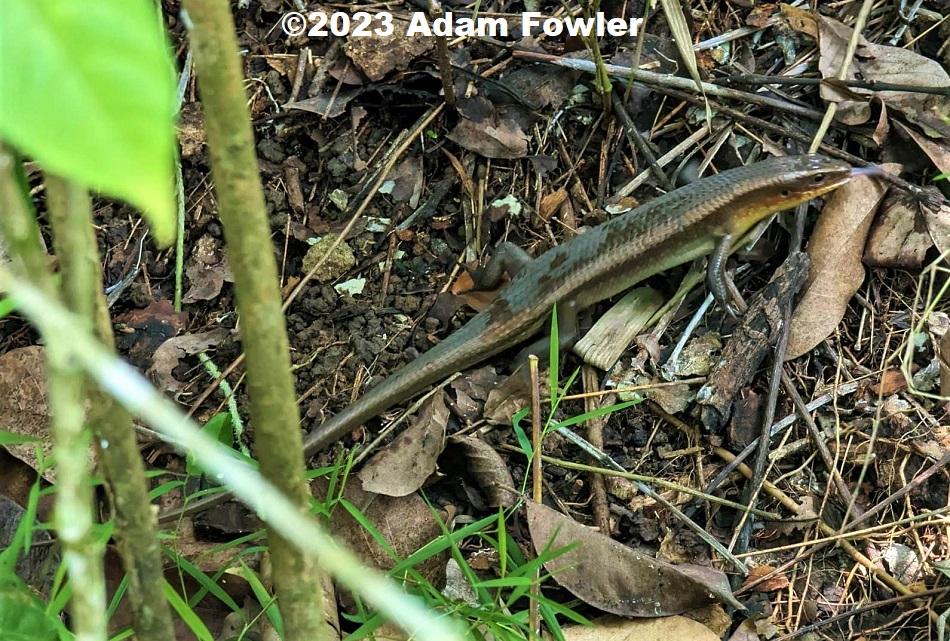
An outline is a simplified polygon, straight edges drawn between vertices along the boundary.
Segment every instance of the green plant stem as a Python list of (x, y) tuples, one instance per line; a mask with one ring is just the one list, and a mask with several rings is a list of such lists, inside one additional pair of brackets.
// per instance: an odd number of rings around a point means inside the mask
[[(129, 592), (136, 638), (142, 641), (163, 641), (175, 638), (170, 613), (164, 597), (164, 578), (156, 521), (150, 505), (145, 469), (137, 445), (130, 415), (97, 387), (86, 384), (84, 396), (88, 397), (88, 421), (98, 445), (99, 461), (111, 489), (115, 507), (116, 535), (119, 549), (129, 580)], [(46, 176), (47, 199), (54, 246), (63, 276), (63, 297), (68, 307), (92, 327), (97, 339), (114, 351), (114, 339), (106, 301), (101, 288), (102, 276), (91, 217), (91, 202), (85, 189), (55, 176)]]
[[(78, 641), (104, 641), (107, 635), (106, 598), (103, 564), (104, 549), (93, 533), (93, 493), (88, 473), (89, 461), (88, 431), (84, 431), (83, 373), (68, 351), (71, 331), (46, 335), (47, 387), (51, 420), (51, 429), (55, 444), (54, 459), (57, 478), (57, 492), (53, 520), (73, 591), (70, 608), (73, 618), (73, 630)], [(35, 216), (26, 194), (21, 165), (14, 155), (0, 148), (0, 191), (4, 213), (0, 217), (0, 231), (14, 260), (25, 275), (54, 301), (55, 288)]]
[(58, 333), (71, 336), (65, 349), (96, 382), (130, 412), (140, 417), (168, 441), (190, 452), (201, 466), (259, 514), (272, 529), (279, 529), (286, 539), (317, 561), (346, 588), (358, 594), (380, 610), (382, 614), (421, 641), (462, 641), (466, 637), (452, 619), (427, 609), (420, 600), (410, 596), (375, 569), (366, 566), (346, 547), (338, 543), (311, 518), (301, 512), (296, 502), (290, 500), (256, 470), (234, 458), (232, 452), (207, 436), (170, 401), (161, 396), (138, 371), (103, 348), (82, 325), (81, 320), (26, 281), (14, 278), (8, 268), (0, 265), (0, 290), (9, 292), (17, 301), (22, 311), (46, 336)]
[[(235, 278), (235, 293), (240, 316), (243, 349), (246, 356), (250, 414), (262, 472), (286, 495), (293, 498), (302, 515), (309, 510), (309, 491), (305, 480), (302, 441), (277, 269), (259, 174), (230, 4), (227, 0), (186, 0), (184, 4), (194, 25), (190, 34), (204, 113), (204, 120), (219, 211), (223, 223), (229, 262)], [(320, 639), (325, 635), (320, 574), (316, 564), (273, 529), (268, 532), (275, 587), (288, 641)]]

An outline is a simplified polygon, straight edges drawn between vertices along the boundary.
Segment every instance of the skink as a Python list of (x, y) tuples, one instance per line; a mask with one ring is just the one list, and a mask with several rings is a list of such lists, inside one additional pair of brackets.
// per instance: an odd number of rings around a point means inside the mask
[(472, 366), (535, 335), (550, 318), (555, 305), (560, 319), (575, 317), (576, 312), (622, 292), (651, 276), (709, 253), (709, 284), (722, 301), (724, 297), (722, 270), (726, 258), (736, 242), (757, 223), (775, 212), (793, 207), (833, 190), (848, 181), (854, 170), (846, 162), (810, 155), (777, 158), (722, 172), (678, 189), (562, 243), (521, 268), (498, 298), (455, 333), (389, 377), (305, 437), (304, 448), (308, 456), (318, 452), (387, 409), (453, 373)]
[[(723, 266), (730, 252), (747, 232), (772, 213), (797, 206), (841, 186), (859, 171), (844, 162), (814, 155), (776, 158), (723, 172), (689, 184), (578, 235), (523, 265), (498, 298), (455, 333), (387, 378), (305, 437), (304, 448), (307, 457), (324, 449), (367, 421), (451, 374), (477, 364), (502, 351), (522, 343), (540, 331), (556, 306), (559, 319), (576, 318), (576, 312), (620, 293), (651, 276), (710, 253), (708, 275), (711, 288), (720, 300), (724, 300)], [(188, 512), (211, 503), (208, 499), (192, 504)]]

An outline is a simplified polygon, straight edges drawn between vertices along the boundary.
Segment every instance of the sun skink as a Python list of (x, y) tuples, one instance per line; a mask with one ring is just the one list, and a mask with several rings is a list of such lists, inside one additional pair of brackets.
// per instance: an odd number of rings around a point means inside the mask
[(724, 265), (729, 254), (752, 228), (773, 213), (794, 207), (836, 189), (857, 173), (867, 173), (841, 161), (814, 155), (774, 158), (716, 174), (684, 186), (576, 236), (522, 265), (499, 297), (456, 332), (384, 380), (339, 413), (322, 423), (303, 439), (307, 457), (326, 448), (376, 416), (453, 373), (475, 365), (536, 335), (549, 320), (556, 306), (560, 324), (569, 325), (577, 312), (618, 294), (649, 277), (705, 255), (710, 255), (707, 272), (710, 287), (720, 301), (725, 300)]

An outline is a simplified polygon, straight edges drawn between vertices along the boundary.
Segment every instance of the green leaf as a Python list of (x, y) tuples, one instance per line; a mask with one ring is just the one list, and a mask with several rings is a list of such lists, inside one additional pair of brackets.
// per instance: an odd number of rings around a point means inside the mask
[(98, 0), (89, 3), (72, 0), (44, 0), (40, 2), (0, 0), (0, 137), (40, 163), (47, 170), (101, 192), (128, 201), (143, 211), (158, 242), (168, 245), (174, 237), (175, 221), (172, 174), (174, 143), (174, 79), (158, 11), (150, 0)]
[[(210, 419), (202, 426), (201, 430), (205, 435), (221, 444), (225, 447), (230, 449), (233, 441), (230, 428), (231, 421), (229, 413), (222, 412), (217, 414)], [(190, 475), (199, 475), (205, 473), (198, 463), (193, 453), (189, 452), (186, 457), (186, 472)]]
[(200, 617), (192, 610), (181, 596), (172, 585), (165, 581), (164, 588), (164, 592), (166, 599), (174, 611), (182, 620), (195, 637), (201, 641), (214, 641), (214, 638)]
[(7, 641), (52, 641), (58, 636), (56, 623), (45, 613), (45, 606), (24, 587), (19, 588), (9, 583), (0, 586), (0, 639)]
[(42, 440), (38, 438), (15, 433), (11, 431), (0, 429), (0, 446), (27, 444), (34, 444), (38, 445), (42, 444)]

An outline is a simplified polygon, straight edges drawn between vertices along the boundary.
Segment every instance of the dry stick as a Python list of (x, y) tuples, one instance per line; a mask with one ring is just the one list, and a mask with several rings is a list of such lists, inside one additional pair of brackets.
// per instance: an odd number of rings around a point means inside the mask
[[(708, 102), (709, 106), (720, 113), (759, 127), (771, 133), (787, 137), (807, 145), (812, 143), (813, 137), (772, 123), (714, 101), (705, 99), (683, 90), (694, 86), (693, 81), (639, 70), (635, 70), (637, 81), (667, 95), (695, 104), (704, 105)], [(803, 109), (789, 103), (772, 99), (763, 101), (761, 96), (745, 92), (724, 92), (716, 85), (708, 85), (716, 90), (707, 90), (707, 94), (747, 101), (752, 104), (772, 107), (815, 120), (820, 120), (824, 115), (820, 112)], [(938, 197), (905, 180), (891, 174), (884, 174), (879, 177), (912, 194), (917, 198), (933, 206), (937, 206), (941, 203)], [(866, 166), (870, 164), (866, 160), (822, 143), (818, 148), (829, 156), (844, 160), (856, 166)], [(530, 54), (526, 52), (514, 51), (517, 56), (590, 72), (589, 65), (561, 64), (561, 59), (544, 54)], [(607, 65), (612, 68), (631, 73), (629, 68)], [(785, 109), (788, 105), (795, 109)]]
[[(779, 379), (784, 365), (784, 358), (790, 334), (791, 301), (787, 300), (782, 302), (780, 312), (783, 323), (778, 342), (774, 350), (773, 365), (770, 381), (769, 393), (766, 404), (766, 414), (763, 421), (753, 475), (747, 490), (743, 492), (749, 497), (746, 502), (749, 507), (754, 507), (764, 480), (768, 461), (769, 441), (768, 437), (769, 427), (774, 419), (778, 400)], [(752, 522), (747, 511), (741, 517), (739, 526), (734, 539), (735, 549), (740, 554), (747, 550), (751, 536)]]
[(802, 419), (805, 423), (814, 442), (830, 474), (839, 498), (845, 504), (851, 501), (851, 493), (836, 467), (834, 460), (827, 446), (819, 428), (812, 417), (799, 393), (795, 388), (791, 379), (787, 372), (783, 371), (781, 380), (786, 392), (793, 402)]
[[(568, 440), (579, 447), (609, 470), (633, 481), (639, 491), (648, 497), (658, 502), (721, 556), (732, 564), (738, 571), (744, 575), (748, 574), (748, 568), (719, 542), (700, 526), (688, 517), (670, 501), (648, 486), (645, 482), (652, 482), (664, 488), (671, 485), (657, 480), (628, 473), (624, 468), (606, 454), (598, 450), (576, 433), (565, 427), (561, 427), (556, 430)], [(596, 470), (587, 465), (578, 464), (573, 466), (560, 462), (559, 466), (587, 471)], [(678, 487), (679, 491), (695, 495), (699, 493), (688, 488)], [(708, 500), (722, 502), (722, 500), (704, 497)], [(545, 456), (544, 461), (551, 460)]]
[[(719, 486), (729, 478), (735, 470), (748, 456), (754, 452), (761, 438), (757, 437), (737, 455), (733, 454), (733, 458), (707, 486), (704, 492), (711, 495)], [(853, 393), (860, 386), (856, 381), (839, 386), (833, 394), (826, 394), (805, 405), (805, 409), (810, 412), (815, 410), (831, 401), (834, 396)], [(772, 425), (769, 431), (769, 439), (775, 437), (783, 430), (794, 424), (800, 417), (799, 413), (795, 412), (778, 421)], [(696, 510), (691, 506), (686, 512), (691, 516)]]
[[(733, 509), (742, 509), (747, 506), (719, 497), (705, 494), (693, 488), (659, 478), (642, 475), (615, 469), (620, 466), (615, 463), (606, 462), (603, 467), (597, 467), (589, 464), (560, 459), (546, 455), (542, 455), (542, 460), (546, 463), (565, 469), (569, 469), (592, 474), (596, 473), (608, 477), (614, 477), (626, 479), (635, 482), (650, 483), (662, 488), (696, 497), (714, 504)], [(775, 520), (781, 520), (781, 514), (754, 508), (753, 513), (766, 519)], [(519, 447), (512, 445), (501, 445), (501, 449), (513, 452), (523, 452)], [(557, 430), (564, 435), (563, 428)], [(654, 498), (651, 494), (650, 498)]]
[[(542, 488), (542, 462), (541, 458), (542, 448), (540, 397), (539, 366), (539, 359), (537, 355), (529, 354), (528, 361), (530, 380), (531, 398), (532, 447), (534, 448), (531, 464), (532, 470), (532, 500), (539, 504), (543, 501)], [(536, 634), (540, 634), (540, 623), (538, 598), (531, 598), (529, 606), (529, 629)], [(537, 597), (540, 592), (540, 566), (535, 570), (531, 592)]]
[[(395, 147), (379, 173), (371, 188), (344, 228), (325, 253), (307, 273), (283, 303), (281, 310), (285, 312), (313, 276), (351, 231), (388, 175), (397, 160), (408, 148), (417, 135), (444, 109), (444, 103), (432, 109), (419, 119), (412, 129), (405, 131), (394, 143)], [(230, 498), (230, 492), (223, 492), (198, 500), (181, 508), (164, 513), (159, 516), (160, 523), (180, 518), (218, 504)], [(243, 353), (206, 389), (188, 412), (189, 417), (204, 400), (208, 398), (216, 387), (217, 383), (236, 369), (244, 359)]]
[[(735, 90), (717, 85), (703, 82), (702, 89), (707, 95), (730, 98), (765, 107), (769, 107), (815, 120), (821, 120), (824, 114), (820, 111), (768, 96)], [(627, 80), (633, 75), (636, 82), (652, 86), (670, 87), (686, 91), (696, 91), (696, 84), (693, 80), (616, 65), (608, 64), (604, 66), (609, 73)], [(578, 59), (562, 58), (547, 54), (516, 50), (512, 54), (517, 57), (551, 64), (589, 73), (595, 73), (595, 67), (592, 62)]]
[[(843, 540), (838, 540), (838, 546), (846, 552), (856, 562), (863, 566), (867, 571), (893, 591), (903, 595), (911, 595), (915, 594), (910, 588), (874, 564), (871, 560), (849, 543)], [(764, 480), (763, 487), (767, 493), (781, 503), (793, 514), (800, 515), (802, 508), (772, 483)], [(715, 447), (712, 452), (727, 462), (734, 460), (735, 455), (721, 447)], [(827, 536), (838, 534), (837, 530), (818, 518), (818, 527)], [(777, 571), (743, 586), (742, 591), (746, 591), (776, 573)], [(747, 465), (739, 465), (738, 470), (749, 479), (752, 475), (752, 471)], [(800, 561), (802, 557), (798, 557), (782, 566), (784, 568)], [(936, 621), (938, 615), (931, 610), (930, 615), (931, 620)], [(809, 551), (812, 553), (820, 546), (816, 546)]]
[[(737, 84), (762, 86), (769, 85), (782, 85), (815, 86), (829, 83), (824, 78), (770, 76), (758, 74), (741, 74), (722, 77), (713, 80), (713, 84), (722, 85)], [(937, 95), (950, 96), (950, 86), (937, 87), (918, 86), (872, 81), (845, 80), (834, 83), (845, 87), (873, 90), (933, 94)]]
[[(610, 516), (605, 479), (602, 475), (595, 473), (589, 475), (592, 504), (592, 509), (595, 525), (604, 533), (610, 532)], [(603, 437), (603, 427), (606, 421), (603, 416), (587, 421), (589, 443), (602, 452), (604, 448)], [(586, 396), (584, 406), (585, 412), (591, 412), (613, 403), (617, 393), (601, 396)], [(599, 386), (598, 378), (592, 367), (584, 365), (582, 378), (585, 389), (591, 389)]]
[(639, 131), (627, 112), (622, 101), (616, 92), (612, 92), (612, 99), (615, 112), (623, 125), (625, 134), (633, 147), (639, 151), (648, 165), (652, 170), (663, 188), (668, 191), (672, 191), (674, 187), (670, 179), (658, 164), (656, 158), (647, 142)]
[(779, 637), (774, 641), (788, 641), (845, 619), (850, 618), (862, 613), (901, 603), (908, 600), (942, 596), (950, 590), (950, 588), (945, 587), (931, 589), (920, 592), (902, 595), (888, 599), (871, 603), (833, 616), (829, 618), (801, 628), (789, 634)]

